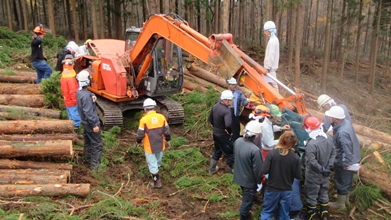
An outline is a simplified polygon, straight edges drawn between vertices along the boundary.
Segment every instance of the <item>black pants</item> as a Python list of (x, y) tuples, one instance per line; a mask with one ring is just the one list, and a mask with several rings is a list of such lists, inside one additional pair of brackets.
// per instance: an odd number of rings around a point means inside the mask
[(214, 144), (214, 152), (212, 156), (213, 159), (217, 161), (218, 161), (223, 153), (226, 159), (226, 163), (229, 167), (233, 167), (234, 163), (233, 147), (233, 143), (230, 139), (230, 136), (228, 135), (221, 136), (217, 136), (213, 134)]
[(240, 116), (234, 116), (233, 110), (231, 111), (232, 117), (232, 126), (231, 124), (232, 130), (232, 134), (233, 132), (232, 139), (232, 143), (234, 143), (240, 136)]
[(84, 155), (85, 159), (89, 165), (90, 170), (98, 168), (97, 166), (99, 166), (103, 147), (102, 141), (101, 134), (100, 132), (94, 132), (92, 127), (89, 124), (83, 123), (84, 135), (83, 133), (84, 139)]

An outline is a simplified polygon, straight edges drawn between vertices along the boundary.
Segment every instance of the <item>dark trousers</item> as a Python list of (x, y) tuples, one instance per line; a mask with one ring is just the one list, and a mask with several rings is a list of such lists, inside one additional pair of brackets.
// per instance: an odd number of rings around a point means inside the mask
[(226, 159), (226, 163), (229, 167), (233, 167), (234, 163), (233, 146), (233, 144), (231, 140), (229, 135), (219, 136), (217, 136), (213, 134), (214, 144), (214, 152), (212, 156), (213, 159), (217, 161), (218, 161), (223, 153)]
[(102, 141), (101, 134), (100, 132), (94, 132), (92, 127), (89, 124), (83, 123), (84, 135), (83, 133), (84, 139), (84, 155), (85, 159), (89, 165), (90, 170), (98, 168), (97, 166), (99, 166), (103, 147)]
[(231, 110), (232, 120), (231, 129), (232, 127), (232, 142), (234, 143), (240, 136), (240, 116), (236, 116), (234, 115), (233, 110)]
[(252, 207), (254, 198), (256, 194), (257, 185), (252, 188), (249, 188), (241, 186), (242, 192), (242, 201), (241, 205), (239, 209), (240, 215), (240, 220), (248, 220), (249, 214)]
[(337, 189), (337, 193), (341, 195), (347, 195), (349, 191), (352, 187), (354, 171), (344, 170), (343, 167), (336, 166), (335, 169), (335, 173), (334, 177), (335, 185)]

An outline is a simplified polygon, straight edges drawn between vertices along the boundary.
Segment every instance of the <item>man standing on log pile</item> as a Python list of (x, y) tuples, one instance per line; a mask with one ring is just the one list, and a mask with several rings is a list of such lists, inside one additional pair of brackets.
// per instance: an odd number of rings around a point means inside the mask
[(355, 169), (358, 165), (361, 159), (359, 142), (353, 127), (351, 121), (346, 119), (344, 109), (339, 106), (332, 106), (325, 114), (329, 119), (330, 122), (333, 127), (333, 141), (336, 148), (336, 155), (334, 165), (335, 172), (334, 179), (335, 185), (337, 189), (337, 201), (329, 203), (330, 208), (337, 209), (346, 209), (345, 203), (349, 204), (349, 191), (352, 187), (353, 179), (354, 172), (359, 169)]
[(99, 168), (103, 145), (100, 130), (100, 123), (99, 118), (96, 107), (94, 103), (96, 99), (94, 94), (87, 90), (87, 87), (90, 83), (90, 79), (89, 72), (83, 69), (76, 77), (79, 82), (79, 89), (76, 94), (78, 110), (80, 115), (84, 131), (84, 157), (91, 170), (98, 170)]
[[(319, 108), (323, 109), (325, 111), (329, 110), (332, 106), (339, 106), (342, 108), (343, 108), (345, 115), (345, 119), (350, 120), (348, 121), (352, 122), (350, 115), (346, 106), (342, 104), (339, 104), (337, 105), (334, 100), (329, 97), (328, 95), (324, 94), (323, 94), (319, 96), (317, 102), (319, 106)], [(331, 125), (330, 121), (328, 117), (325, 117), (325, 119), (323, 123), (323, 128), (324, 132), (326, 132), (330, 129)]]
[(44, 61), (48, 59), (46, 57), (43, 53), (42, 40), (45, 34), (44, 28), (42, 24), (38, 25), (40, 26), (35, 27), (33, 31), (34, 33), (33, 39), (31, 42), (31, 51), (32, 49), (31, 58), (32, 63), (33, 67), (36, 69), (37, 75), (37, 79), (35, 83), (40, 84), (42, 79), (45, 78), (49, 78), (52, 72), (52, 68)]
[[(264, 34), (269, 38), (265, 52), (264, 64), (264, 68), (267, 69), (268, 73), (272, 76), (277, 79), (276, 72), (278, 68), (279, 63), (280, 51), (279, 41), (276, 35), (276, 31), (277, 32), (275, 23), (272, 21), (268, 21), (266, 22), (265, 22), (263, 30), (264, 30)], [(274, 89), (278, 92), (279, 91), (277, 83), (271, 78), (268, 76), (264, 76), (263, 74), (263, 77), (268, 83), (272, 85)]]
[(218, 168), (217, 164), (222, 154), (224, 154), (228, 168), (228, 173), (233, 173), (234, 169), (234, 157), (233, 153), (232, 130), (232, 113), (230, 109), (234, 97), (232, 91), (228, 90), (224, 90), (221, 94), (219, 102), (213, 106), (207, 121), (209, 121), (213, 127), (214, 152), (211, 159), (210, 163), (209, 174), (212, 175), (218, 172)]
[(165, 116), (155, 111), (156, 103), (153, 99), (147, 98), (143, 104), (144, 111), (146, 112), (140, 120), (136, 139), (137, 145), (135, 146), (139, 147), (143, 140), (145, 154), (148, 167), (152, 177), (153, 181), (150, 185), (154, 188), (161, 188), (162, 186), (161, 180), (159, 174), (159, 168), (162, 163), (163, 154), (165, 149), (171, 147), (170, 140), (171, 139), (169, 127)]

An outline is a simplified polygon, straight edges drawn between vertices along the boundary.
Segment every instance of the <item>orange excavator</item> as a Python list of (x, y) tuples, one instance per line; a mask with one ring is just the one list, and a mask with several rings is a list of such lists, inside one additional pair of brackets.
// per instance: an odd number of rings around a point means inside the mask
[(81, 57), (77, 63), (77, 72), (88, 67), (91, 77), (91, 83), (89, 90), (103, 98), (98, 97), (97, 106), (104, 129), (117, 125), (122, 126), (123, 121), (122, 112), (132, 109), (142, 109), (142, 104), (145, 98), (152, 97), (157, 101), (159, 109), (166, 117), (170, 124), (179, 124), (184, 122), (184, 113), (182, 105), (165, 96), (178, 92), (182, 87), (183, 82), (182, 49), (206, 63), (217, 67), (217, 74), (226, 79), (233, 77), (237, 80), (239, 85), (244, 85), (264, 102), (277, 104), (280, 109), (286, 108), (301, 115), (308, 115), (304, 102), (304, 95), (296, 93), (276, 79), (277, 83), (292, 94), (285, 98), (263, 79), (262, 75), (268, 75), (267, 70), (240, 50), (233, 42), (231, 34), (214, 34), (207, 38), (190, 27), (186, 21), (174, 14), (158, 14), (150, 16), (141, 29), (137, 30), (129, 30), (125, 41), (121, 40), (107, 39), (94, 40), (89, 43), (96, 56), (86, 55)]

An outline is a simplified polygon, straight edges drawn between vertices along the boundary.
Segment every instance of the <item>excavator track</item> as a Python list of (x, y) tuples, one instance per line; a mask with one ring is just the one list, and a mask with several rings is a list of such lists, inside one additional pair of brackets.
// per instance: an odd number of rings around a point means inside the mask
[[(143, 109), (143, 103), (145, 99), (141, 98), (141, 99), (134, 100), (120, 103), (116, 103), (102, 97), (97, 99), (96, 103), (99, 117), (102, 123), (101, 126), (103, 130), (107, 130), (115, 126), (123, 127), (123, 112), (134, 109)], [(157, 111), (163, 114), (167, 119), (169, 124), (183, 124), (184, 120), (184, 110), (181, 104), (178, 103), (171, 99), (166, 96), (159, 97), (153, 98), (158, 104)]]

